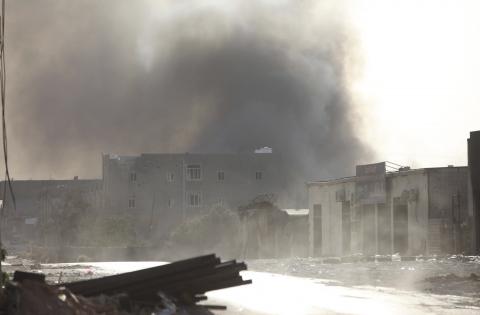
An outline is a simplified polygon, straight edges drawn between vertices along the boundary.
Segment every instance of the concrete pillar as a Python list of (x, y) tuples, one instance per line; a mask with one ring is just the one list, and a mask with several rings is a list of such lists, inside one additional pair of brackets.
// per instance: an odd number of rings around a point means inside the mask
[(374, 227), (375, 225), (375, 253), (377, 254), (379, 253), (378, 230), (378, 203), (375, 203), (375, 213), (374, 217), (375, 221)]
[(278, 226), (274, 227), (274, 257), (272, 258), (279, 258), (279, 250), (278, 245), (279, 247), (278, 236)]
[(393, 198), (390, 198), (388, 205), (390, 213), (390, 253), (393, 254), (394, 254), (394, 215), (393, 210), (394, 212), (394, 207)]
[(248, 240), (247, 233), (247, 216), (243, 217), (241, 222), (242, 232), (242, 253), (243, 259), (247, 259), (247, 238)]
[(313, 257), (314, 251), (314, 243), (313, 232), (314, 228), (313, 211), (313, 205), (309, 203), (309, 207), (308, 226), (308, 253), (309, 257)]
[(408, 247), (407, 252), (410, 256), (411, 255), (415, 253), (417, 248), (416, 244), (419, 240), (421, 237), (418, 232), (419, 231), (417, 218), (416, 207), (416, 203), (411, 201), (407, 201), (407, 207), (408, 219), (407, 223), (408, 239)]

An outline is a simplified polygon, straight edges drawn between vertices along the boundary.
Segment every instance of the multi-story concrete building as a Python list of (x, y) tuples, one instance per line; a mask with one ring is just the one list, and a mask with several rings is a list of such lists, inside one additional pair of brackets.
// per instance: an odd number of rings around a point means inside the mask
[(308, 189), (310, 214), (309, 219), (309, 235), (310, 255), (315, 256), (333, 255), (337, 256), (361, 253), (368, 255), (398, 253), (405, 255), (472, 252), (473, 214), (469, 193), (469, 173), (467, 167), (450, 167), (417, 169), (401, 168), (397, 171), (387, 173), (385, 163), (368, 165), (357, 166), (357, 174), (353, 177), (325, 181), (311, 182), (307, 184)]
[(202, 214), (218, 205), (233, 209), (248, 202), (259, 195), (271, 194), (276, 196), (276, 203), (283, 208), (300, 208), (306, 201), (303, 184), (292, 181), (284, 168), (280, 156), (268, 150), (264, 153), (224, 154), (144, 154), (137, 156), (103, 155), (104, 209), (113, 211), (133, 213), (138, 217), (139, 226), (147, 226), (144, 230), (154, 229), (155, 235), (166, 235), (181, 222), (183, 218)]

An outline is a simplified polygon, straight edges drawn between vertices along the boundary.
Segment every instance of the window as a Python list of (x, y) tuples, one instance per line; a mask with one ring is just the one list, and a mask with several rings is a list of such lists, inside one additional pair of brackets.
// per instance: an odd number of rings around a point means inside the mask
[(166, 176), (167, 180), (167, 182), (174, 182), (174, 177), (175, 179), (174, 173), (170, 172), (167, 172)]
[(257, 171), (255, 175), (255, 179), (257, 180), (261, 180), (262, 178), (262, 172), (258, 171)]
[(174, 204), (174, 200), (173, 199), (169, 199), (167, 204), (168, 206), (168, 208), (173, 208)]
[(135, 182), (137, 180), (136, 173), (132, 172), (131, 174), (130, 172), (130, 182)]
[(201, 169), (200, 165), (188, 165), (186, 170), (187, 180), (191, 181), (200, 180), (201, 180)]
[(201, 194), (197, 192), (192, 192), (187, 194), (187, 205), (190, 207), (200, 207), (201, 205)]
[(129, 199), (129, 208), (135, 208), (135, 199)]
[(218, 171), (217, 175), (217, 179), (220, 181), (223, 181), (225, 179), (225, 175), (223, 171)]

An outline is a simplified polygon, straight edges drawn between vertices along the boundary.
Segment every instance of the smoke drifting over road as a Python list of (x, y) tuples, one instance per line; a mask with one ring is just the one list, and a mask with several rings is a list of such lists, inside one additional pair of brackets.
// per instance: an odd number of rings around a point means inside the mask
[(345, 63), (354, 44), (342, 15), (342, 9), (336, 1), (283, 1), (279, 4), (272, 4), (268, 1), (228, 1), (228, 6), (212, 1), (202, 5), (195, 1), (118, 1), (16, 0), (8, 6), (7, 49), (10, 144), (13, 173), (16, 178), (71, 177), (76, 174), (85, 177), (100, 176), (100, 152), (131, 154), (146, 152), (228, 152), (251, 151), (258, 147), (269, 146), (290, 160), (312, 168), (309, 176), (339, 176), (352, 172), (354, 163), (371, 153), (356, 137), (355, 109), (348, 92)]

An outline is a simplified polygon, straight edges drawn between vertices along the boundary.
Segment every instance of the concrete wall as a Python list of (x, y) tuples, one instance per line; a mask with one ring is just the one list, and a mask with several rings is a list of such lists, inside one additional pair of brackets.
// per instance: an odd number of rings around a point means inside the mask
[(468, 140), (468, 161), (470, 174), (470, 178), (471, 190), (470, 189), (471, 196), (472, 216), (473, 214), (472, 223), (472, 234), (473, 238), (472, 245), (472, 252), (477, 254), (480, 253), (480, 130), (478, 131), (474, 131), (470, 133), (470, 137)]
[(132, 169), (135, 162), (135, 157), (120, 156), (112, 155), (104, 155), (102, 158), (102, 174), (104, 197), (104, 201), (103, 208), (106, 210), (118, 212), (128, 210), (128, 201), (130, 197), (131, 184), (129, 178)]
[[(469, 173), (467, 167), (449, 167), (445, 168), (433, 168), (427, 169), (429, 181), (429, 220), (432, 232), (431, 242), (438, 244), (437, 252), (461, 253), (470, 251), (472, 246), (472, 240), (471, 235), (473, 227), (472, 220), (472, 214), (469, 208)], [(434, 239), (436, 233), (439, 239)]]
[(471, 224), (471, 229), (470, 233), (471, 241), (470, 247), (469, 254), (473, 254), (480, 253), (480, 250), (477, 245), (478, 244), (477, 239), (477, 232), (478, 228), (476, 212), (473, 194), (473, 190), (471, 178), (471, 171), (469, 166), (469, 179), (470, 177), (468, 184), (468, 214), (471, 219), (470, 226)]

